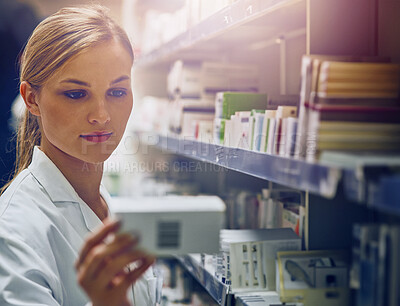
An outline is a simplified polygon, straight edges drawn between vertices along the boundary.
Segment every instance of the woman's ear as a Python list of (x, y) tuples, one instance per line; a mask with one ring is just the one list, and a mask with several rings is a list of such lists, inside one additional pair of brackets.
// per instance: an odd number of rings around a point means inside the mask
[(28, 82), (24, 81), (23, 81), (20, 86), (20, 93), (30, 113), (36, 116), (40, 116), (40, 111), (38, 103), (38, 93)]

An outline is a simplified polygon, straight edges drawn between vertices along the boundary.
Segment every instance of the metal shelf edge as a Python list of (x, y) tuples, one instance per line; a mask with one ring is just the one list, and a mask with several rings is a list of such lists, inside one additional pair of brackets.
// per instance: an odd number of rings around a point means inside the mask
[(210, 295), (219, 305), (225, 305), (229, 289), (226, 285), (217, 280), (211, 273), (202, 267), (193, 259), (189, 256), (178, 256), (177, 259), (185, 268), (203, 287)]
[(163, 150), (205, 162), (208, 162), (222, 167), (240, 172), (256, 177), (293, 188), (311, 192), (329, 198), (333, 198), (336, 193), (338, 184), (342, 174), (341, 169), (308, 162), (301, 160), (242, 149), (229, 147), (188, 139), (184, 139), (168, 136), (159, 136), (159, 140), (155, 145)]
[(138, 57), (136, 64), (137, 67), (143, 67), (152, 65), (159, 61), (166, 59), (183, 50), (193, 46), (200, 41), (217, 36), (236, 27), (283, 8), (303, 2), (306, 0), (239, 0), (221, 9), (192, 27), (168, 41), (164, 43), (159, 47)]

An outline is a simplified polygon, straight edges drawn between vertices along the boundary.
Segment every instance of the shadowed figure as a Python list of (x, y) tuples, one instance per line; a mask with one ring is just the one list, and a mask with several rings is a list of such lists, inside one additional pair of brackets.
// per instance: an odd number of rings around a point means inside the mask
[(18, 56), (34, 28), (39, 23), (39, 19), (36, 14), (33, 8), (27, 4), (16, 0), (0, 0), (0, 39), (1, 43), (0, 52), (0, 186), (3, 186), (9, 179), (14, 171), (15, 155), (15, 139), (13, 139), (14, 131), (10, 124), (12, 104), (19, 92)]

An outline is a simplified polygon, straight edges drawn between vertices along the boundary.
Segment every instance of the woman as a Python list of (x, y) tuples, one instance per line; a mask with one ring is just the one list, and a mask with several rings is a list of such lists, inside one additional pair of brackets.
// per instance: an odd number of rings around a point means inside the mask
[(137, 240), (129, 235), (118, 233), (118, 223), (110, 220), (108, 206), (109, 196), (101, 184), (103, 162), (109, 157), (120, 141), (132, 108), (131, 69), (133, 62), (133, 51), (125, 32), (111, 20), (102, 7), (90, 7), (62, 9), (39, 24), (28, 41), (21, 59), (20, 92), (25, 102), (27, 110), (18, 135), (16, 175), (0, 197), (0, 305), (84, 305), (90, 301), (93, 306), (104, 305), (131, 305), (130, 301), (139, 306), (153, 304), (154, 276), (149, 268), (154, 261), (153, 257), (135, 249)]

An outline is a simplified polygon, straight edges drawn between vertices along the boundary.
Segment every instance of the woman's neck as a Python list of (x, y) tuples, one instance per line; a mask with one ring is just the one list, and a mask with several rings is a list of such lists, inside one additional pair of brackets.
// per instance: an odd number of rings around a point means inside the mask
[(69, 155), (52, 145), (47, 145), (42, 143), (40, 148), (52, 161), (63, 174), (76, 191), (79, 196), (93, 211), (99, 218), (100, 220), (104, 220), (108, 214), (108, 208), (106, 203), (100, 193), (100, 187), (103, 171), (103, 163), (98, 163), (96, 164), (85, 162)]

